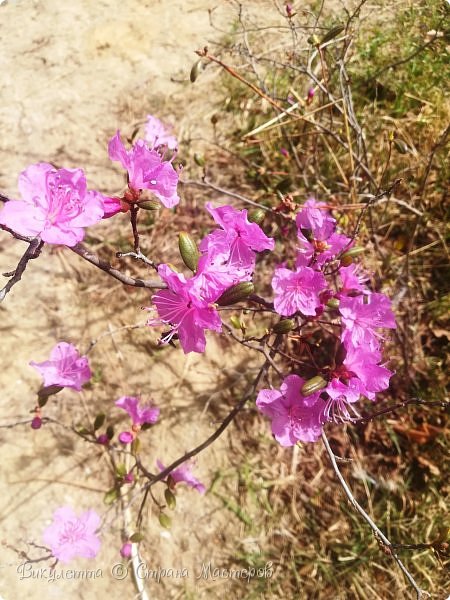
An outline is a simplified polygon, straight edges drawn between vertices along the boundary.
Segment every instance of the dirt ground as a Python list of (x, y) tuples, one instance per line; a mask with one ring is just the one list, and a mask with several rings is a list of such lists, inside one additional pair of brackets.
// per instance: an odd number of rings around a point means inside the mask
[[(231, 3), (196, 0), (57, 1), (13, 0), (0, 3), (0, 192), (17, 198), (17, 175), (32, 162), (49, 161), (64, 167), (83, 167), (90, 188), (113, 193), (123, 186), (123, 174), (107, 159), (107, 141), (118, 127), (129, 134), (136, 122), (153, 112), (173, 123), (179, 138), (197, 140), (211, 134), (210, 118), (214, 111), (210, 90), (188, 83), (189, 71), (196, 57), (193, 51), (219, 35), (209, 23), (208, 8), (215, 9), (216, 21), (228, 28), (233, 10)], [(0, 519), (2, 551), (0, 566), (0, 597), (4, 600), (19, 598), (93, 598), (101, 594), (111, 598), (134, 598), (135, 594), (130, 575), (121, 581), (113, 577), (111, 567), (119, 561), (121, 514), (103, 505), (103, 496), (111, 483), (102, 452), (53, 424), (35, 432), (26, 425), (2, 429)], [(205, 439), (214, 429), (218, 419), (213, 409), (222, 389), (243, 377), (238, 356), (225, 357), (220, 343), (210, 338), (206, 357), (184, 356), (180, 349), (154, 353), (149, 342), (157, 340), (157, 333), (143, 327), (133, 331), (123, 330), (102, 337), (89, 354), (95, 375), (93, 384), (80, 394), (66, 389), (50, 403), (45, 413), (68, 424), (82, 421), (104, 409), (116, 423), (125, 423), (118, 409), (109, 409), (120, 395), (141, 393), (161, 407), (161, 424), (149, 433), (143, 449), (150, 468), (158, 457), (167, 463)], [(1, 425), (6, 425), (28, 418), (41, 380), (28, 361), (43, 361), (58, 340), (70, 341), (84, 351), (90, 341), (124, 326), (146, 322), (140, 307), (150, 304), (147, 292), (128, 290), (101, 273), (93, 277), (90, 268), (67, 249), (45, 249), (40, 259), (30, 263), (22, 281), (18, 283), (0, 306), (1, 355), (0, 384)], [(144, 578), (150, 599), (185, 598), (193, 589), (195, 598), (230, 597), (230, 581), (226, 578), (195, 580), (204, 565), (229, 566), (229, 547), (239, 540), (239, 528), (212, 494), (202, 498), (194, 491), (180, 489), (172, 530), (162, 530), (150, 505), (144, 556), (149, 569), (185, 569), (186, 577)], [(23, 551), (36, 558), (43, 553), (32, 545), (41, 543), (42, 530), (50, 523), (54, 509), (67, 503), (79, 511), (93, 508), (103, 516), (101, 553), (95, 561), (78, 559), (66, 567), (58, 565), (54, 582), (45, 563), (34, 563), (32, 571), (23, 567)], [(226, 459), (227, 434), (198, 459), (197, 474), (208, 485)], [(0, 235), (0, 273), (13, 270), (25, 246), (5, 233)], [(75, 579), (66, 569), (95, 571), (88, 580)], [(214, 74), (204, 81), (214, 86)], [(109, 231), (106, 223), (96, 231)]]

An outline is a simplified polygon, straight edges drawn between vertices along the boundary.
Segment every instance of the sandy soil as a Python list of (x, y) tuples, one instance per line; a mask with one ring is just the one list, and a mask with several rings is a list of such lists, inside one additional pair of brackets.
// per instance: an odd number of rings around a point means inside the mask
[[(207, 0), (138, 1), (90, 0), (59, 1), (13, 0), (0, 4), (0, 191), (15, 198), (17, 175), (30, 163), (41, 161), (85, 169), (90, 187), (111, 193), (121, 188), (124, 176), (107, 160), (106, 141), (117, 128), (130, 132), (136, 122), (153, 112), (173, 122), (180, 138), (199, 138), (210, 133), (211, 93), (186, 82), (195, 56), (193, 51), (218, 34), (210, 28), (207, 9), (213, 8)], [(20, 598), (92, 598), (101, 593), (111, 598), (133, 598), (134, 592), (130, 577), (118, 582), (111, 574), (111, 567), (119, 561), (121, 515), (103, 504), (103, 495), (111, 483), (103, 453), (55, 425), (34, 432), (27, 425), (1, 430), (2, 491), (0, 499), (2, 554), (0, 565), (0, 597), (5, 600)], [(31, 263), (23, 279), (0, 306), (1, 356), (0, 383), (1, 424), (7, 424), (28, 418), (41, 380), (27, 362), (45, 360), (56, 341), (67, 340), (86, 350), (91, 340), (121, 327), (146, 321), (140, 307), (149, 303), (149, 295), (135, 290), (127, 291), (101, 273), (94, 279), (89, 268), (66, 249), (45, 248), (41, 258)], [(167, 463), (203, 440), (214, 430), (221, 391), (242, 376), (237, 355), (226, 358), (218, 342), (211, 340), (206, 359), (183, 355), (180, 350), (155, 353), (150, 344), (158, 335), (143, 328), (132, 331), (124, 330), (103, 337), (89, 355), (95, 374), (94, 383), (81, 394), (64, 390), (49, 406), (46, 413), (69, 424), (91, 418), (100, 410), (108, 410), (119, 395), (141, 393), (151, 397), (162, 410), (161, 424), (148, 434), (143, 453), (150, 467), (158, 457)], [(194, 589), (196, 598), (229, 596), (230, 582), (226, 579), (195, 581), (195, 576), (211, 559), (218, 568), (230, 564), (224, 541), (238, 543), (239, 529), (212, 494), (203, 499), (194, 491), (180, 490), (172, 531), (161, 530), (153, 508), (149, 509), (144, 557), (150, 569), (187, 569), (189, 577), (145, 580), (150, 598), (181, 598)], [(79, 570), (100, 569), (95, 579), (52, 581), (44, 563), (35, 563), (32, 571), (21, 571), (21, 550), (34, 557), (42, 555), (32, 544), (40, 544), (42, 532), (57, 507), (66, 503), (80, 509), (94, 508), (104, 516), (102, 552), (94, 563), (79, 558), (67, 567)], [(227, 435), (198, 460), (198, 476), (208, 484), (226, 459)], [(25, 247), (5, 233), (0, 236), (0, 272), (12, 270)], [(229, 23), (231, 5), (222, 1), (215, 18), (223, 24)], [(113, 409), (109, 414), (116, 423), (120, 422), (120, 411)], [(69, 578), (65, 566), (57, 567), (56, 574)]]

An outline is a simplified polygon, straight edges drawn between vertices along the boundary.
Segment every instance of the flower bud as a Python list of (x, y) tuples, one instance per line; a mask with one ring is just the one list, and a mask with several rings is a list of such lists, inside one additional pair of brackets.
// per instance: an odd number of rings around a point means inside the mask
[(326, 307), (332, 310), (335, 310), (339, 308), (340, 304), (340, 302), (338, 298), (331, 298), (327, 301), (326, 306)]
[(142, 209), (152, 211), (161, 209), (161, 204), (159, 201), (153, 200), (146, 200), (138, 203), (139, 208)]
[(41, 417), (37, 416), (35, 417), (34, 417), (31, 423), (31, 428), (36, 430), (41, 428), (42, 424), (42, 421)]
[(245, 299), (249, 296), (254, 293), (254, 286), (253, 282), (249, 281), (239, 283), (227, 289), (215, 302), (220, 306), (226, 306), (234, 304), (241, 301)]
[(194, 153), (194, 160), (197, 165), (201, 167), (204, 167), (206, 162), (205, 159), (205, 158), (202, 154), (196, 153)]
[(132, 553), (132, 544), (131, 542), (127, 542), (123, 544), (120, 550), (120, 555), (124, 558), (130, 558)]
[(100, 434), (96, 439), (97, 443), (103, 445), (108, 445), (110, 440), (107, 434)]
[(191, 83), (194, 83), (203, 69), (203, 64), (201, 58), (194, 63), (194, 64), (191, 69), (190, 74), (190, 79)]
[(326, 32), (324, 36), (320, 39), (320, 44), (323, 44), (329, 41), (338, 36), (341, 32), (345, 30), (345, 26), (343, 25), (336, 25)]
[(281, 334), (288, 333), (288, 332), (293, 330), (295, 326), (295, 321), (292, 319), (284, 319), (282, 320), (281, 320), (272, 327), (274, 333)]
[(305, 397), (309, 396), (316, 392), (321, 390), (327, 386), (328, 382), (322, 377), (318, 375), (306, 381), (304, 385), (302, 386), (301, 391), (302, 395)]
[(200, 255), (196, 244), (193, 238), (186, 232), (179, 232), (179, 248), (180, 254), (184, 263), (191, 271), (196, 272)]
[(170, 529), (172, 524), (171, 519), (168, 515), (164, 513), (160, 513), (159, 518), (159, 522), (162, 527), (166, 529)]
[(167, 488), (164, 493), (166, 502), (169, 509), (175, 509), (176, 505), (176, 498), (172, 491), (171, 490)]
[(344, 253), (341, 257), (341, 265), (344, 266), (348, 266), (353, 263), (353, 259), (361, 254), (365, 252), (365, 248), (357, 246), (356, 246), (352, 248), (351, 248)]
[(260, 225), (263, 221), (264, 220), (266, 211), (262, 209), (259, 208), (252, 211), (248, 214), (248, 219), (249, 221), (257, 224)]

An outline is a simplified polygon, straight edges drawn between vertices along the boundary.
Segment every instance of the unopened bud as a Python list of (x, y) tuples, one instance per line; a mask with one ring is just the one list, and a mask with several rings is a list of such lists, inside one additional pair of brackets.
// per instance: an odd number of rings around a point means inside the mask
[(120, 550), (120, 555), (124, 558), (130, 558), (132, 554), (132, 544), (129, 542), (127, 542), (123, 544)]
[(262, 209), (255, 209), (248, 214), (248, 219), (249, 221), (257, 224), (260, 225), (263, 221), (264, 220), (266, 211)]
[(395, 139), (394, 142), (394, 144), (397, 150), (400, 154), (404, 154), (408, 153), (409, 149), (408, 145), (402, 140), (400, 139)]
[(302, 395), (305, 397), (309, 396), (316, 392), (321, 390), (327, 386), (328, 382), (322, 377), (318, 375), (306, 381), (304, 385), (302, 386), (301, 391)]
[(324, 36), (320, 39), (320, 44), (323, 44), (329, 41), (338, 36), (341, 32), (345, 30), (345, 26), (343, 25), (336, 25), (326, 32)]
[(249, 296), (254, 293), (254, 284), (250, 281), (248, 282), (242, 282), (235, 285), (227, 289), (215, 302), (220, 306), (226, 306), (234, 304), (241, 301), (245, 299)]
[(34, 417), (31, 423), (31, 428), (36, 430), (41, 428), (42, 424), (42, 421), (41, 417), (37, 416), (35, 417)]
[(353, 259), (361, 254), (365, 252), (365, 248), (357, 246), (356, 246), (352, 248), (351, 248), (344, 253), (341, 257), (341, 265), (344, 266), (348, 266), (353, 263)]
[(159, 518), (159, 522), (162, 527), (166, 529), (170, 529), (172, 524), (171, 518), (166, 514), (164, 513), (160, 513)]
[(205, 166), (205, 157), (202, 155), (198, 153), (194, 153), (194, 160), (197, 165), (201, 167)]
[(339, 308), (340, 304), (340, 302), (338, 298), (332, 298), (328, 300), (326, 304), (327, 308), (334, 310)]
[(197, 245), (192, 237), (186, 232), (179, 232), (179, 248), (180, 254), (184, 263), (191, 271), (195, 272), (197, 269), (200, 254)]
[(161, 203), (155, 200), (147, 200), (142, 202), (141, 203), (140, 201), (138, 205), (140, 209), (152, 211), (159, 210), (161, 209)]
[(310, 36), (307, 40), (309, 44), (316, 46), (320, 44), (320, 40), (317, 35), (313, 34), (315, 35)]
[(295, 328), (295, 321), (292, 319), (284, 319), (276, 323), (273, 327), (273, 331), (278, 334), (282, 334), (287, 333), (291, 331)]
[(190, 80), (193, 84), (194, 83), (203, 69), (203, 64), (201, 58), (194, 63), (194, 64), (191, 69), (190, 74)]
[(176, 506), (176, 498), (172, 491), (171, 490), (167, 488), (164, 493), (166, 502), (169, 509), (173, 510)]

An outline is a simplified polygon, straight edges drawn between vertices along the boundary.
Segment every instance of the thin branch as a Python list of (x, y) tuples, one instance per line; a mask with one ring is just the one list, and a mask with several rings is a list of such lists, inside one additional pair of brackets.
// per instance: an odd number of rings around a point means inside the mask
[(324, 432), (322, 432), (322, 440), (334, 470), (345, 493), (348, 499), (355, 509), (363, 518), (368, 524), (372, 530), (378, 542), (381, 543), (385, 552), (393, 557), (409, 582), (416, 591), (417, 600), (421, 600), (422, 598), (429, 597), (429, 594), (420, 588), (415, 581), (413, 577), (394, 551), (394, 547), (389, 540), (378, 527), (371, 518), (355, 499), (348, 485), (340, 471), (334, 454), (330, 446), (327, 438)]
[(0, 290), (0, 304), (14, 285), (20, 281), (29, 261), (36, 258), (40, 255), (44, 242), (38, 237), (32, 238), (27, 249), (21, 258), (15, 270), (5, 275), (11, 278), (6, 285)]
[(90, 263), (108, 274), (122, 283), (135, 287), (154, 289), (165, 289), (167, 286), (160, 281), (156, 280), (145, 280), (131, 277), (112, 267), (112, 265), (106, 261), (100, 258), (81, 244), (78, 244), (69, 248), (79, 256)]
[(269, 212), (273, 210), (269, 207), (263, 205), (249, 199), (237, 193), (217, 186), (211, 183), (204, 178), (203, 181), (190, 180), (180, 181), (178, 182), (184, 186), (189, 186), (210, 189), (222, 194), (232, 197), (241, 201), (248, 204)]

